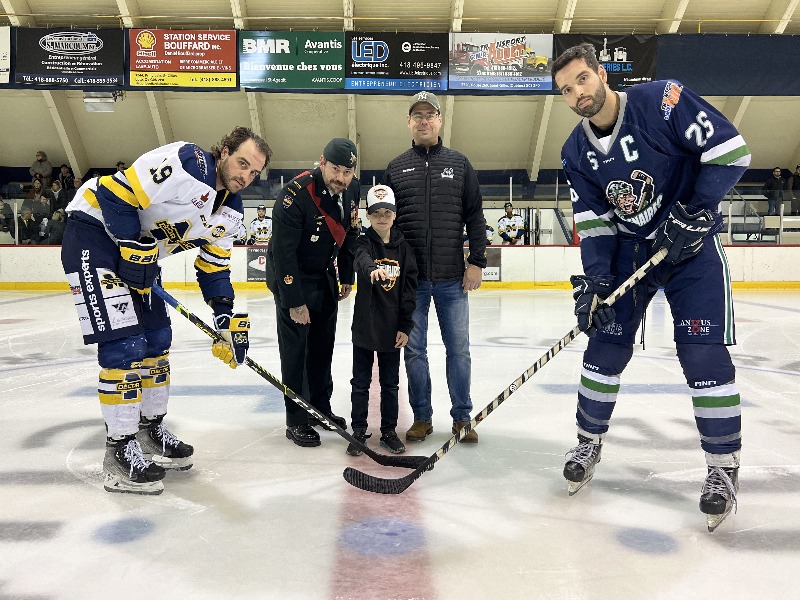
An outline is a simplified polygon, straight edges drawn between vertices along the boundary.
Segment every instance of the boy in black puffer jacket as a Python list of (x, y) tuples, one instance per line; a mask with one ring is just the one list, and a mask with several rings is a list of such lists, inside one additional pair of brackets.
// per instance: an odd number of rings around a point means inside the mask
[[(381, 389), (381, 445), (393, 453), (402, 453), (406, 448), (396, 434), (398, 403), (400, 349), (406, 345), (413, 323), (412, 316), (415, 308), (418, 269), (413, 251), (399, 229), (392, 227), (395, 219), (395, 200), (393, 191), (386, 185), (376, 185), (369, 190), (367, 198), (367, 212), (371, 227), (356, 242), (354, 268), (357, 273), (357, 290), (352, 328), (353, 336), (353, 373), (351, 398), (352, 406), (351, 421), (354, 437), (364, 443), (367, 438), (369, 393), (375, 351), (378, 356), (379, 378)], [(362, 454), (358, 448), (350, 443), (346, 453), (355, 456)]]

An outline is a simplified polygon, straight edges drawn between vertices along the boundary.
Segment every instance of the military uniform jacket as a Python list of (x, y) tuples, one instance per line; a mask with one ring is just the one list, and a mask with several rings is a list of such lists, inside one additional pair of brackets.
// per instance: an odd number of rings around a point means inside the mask
[[(313, 172), (301, 174), (286, 185), (279, 194), (272, 212), (273, 230), (267, 253), (266, 282), (280, 306), (288, 309), (304, 305), (317, 311), (321, 308), (327, 289), (337, 298), (338, 292), (336, 266), (338, 266), (338, 281), (351, 286), (354, 282), (353, 247), (358, 236), (357, 221), (360, 186), (355, 178), (343, 195), (343, 217), (337, 203), (325, 186), (320, 169), (316, 168)], [(320, 201), (321, 209), (344, 227), (345, 237), (340, 249), (326, 222), (325, 216), (317, 207), (310, 193), (312, 186)]]

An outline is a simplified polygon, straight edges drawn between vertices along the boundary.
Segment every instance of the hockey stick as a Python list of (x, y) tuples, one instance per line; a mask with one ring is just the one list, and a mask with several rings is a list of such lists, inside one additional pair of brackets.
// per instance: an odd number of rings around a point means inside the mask
[[(386, 466), (409, 468), (415, 469), (427, 461), (427, 457), (421, 456), (390, 456), (378, 453), (357, 440), (346, 431), (309, 404), (274, 376), (257, 363), (247, 356), (245, 360), (245, 364), (273, 385), (327, 428), (336, 432), (352, 444), (356, 445), (365, 454), (381, 465)], [(180, 313), (207, 335), (215, 341), (219, 341), (223, 339), (219, 333), (181, 304), (158, 284), (152, 285), (152, 291)]]
[[(351, 467), (346, 468), (343, 473), (345, 480), (353, 486), (366, 491), (384, 494), (400, 494), (425, 472), (433, 468), (434, 464), (490, 414), (535, 373), (580, 334), (581, 330), (576, 326), (552, 347), (533, 365), (500, 394), (481, 412), (423, 463), (406, 476), (391, 479), (375, 477)], [(603, 305), (608, 306), (613, 304), (648, 274), (649, 271), (663, 260), (667, 253), (667, 249), (661, 249), (655, 254), (610, 295), (604, 300)]]

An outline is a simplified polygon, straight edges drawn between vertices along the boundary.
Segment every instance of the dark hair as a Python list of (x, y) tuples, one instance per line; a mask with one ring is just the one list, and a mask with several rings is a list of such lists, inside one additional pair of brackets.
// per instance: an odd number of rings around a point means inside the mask
[(272, 151), (265, 140), (256, 134), (249, 128), (240, 126), (235, 128), (231, 133), (224, 137), (215, 145), (211, 149), (211, 154), (219, 161), (223, 147), (227, 147), (230, 154), (234, 154), (241, 144), (250, 139), (254, 141), (259, 151), (265, 155), (266, 159), (265, 166), (269, 164)]
[(556, 76), (557, 72), (565, 67), (574, 60), (584, 60), (588, 67), (597, 74), (600, 65), (597, 59), (595, 49), (593, 45), (589, 43), (584, 43), (569, 48), (556, 58), (551, 69), (551, 76), (553, 84), (555, 84)]
[(782, 172), (782, 168), (778, 166), (777, 166), (773, 168), (773, 171), (777, 170)]

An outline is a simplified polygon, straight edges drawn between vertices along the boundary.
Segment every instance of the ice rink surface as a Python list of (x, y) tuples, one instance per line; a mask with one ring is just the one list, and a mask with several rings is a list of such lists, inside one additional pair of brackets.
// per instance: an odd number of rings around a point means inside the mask
[[(168, 474), (160, 497), (107, 493), (102, 488), (103, 427), (96, 390), (98, 368), (94, 346), (84, 348), (70, 294), (0, 291), (0, 600), (93, 599), (466, 599), (638, 600), (712, 598), (796, 598), (796, 570), (800, 560), (800, 327), (798, 291), (735, 291), (738, 345), (731, 349), (743, 404), (743, 447), (738, 511), (711, 534), (697, 505), (705, 471), (688, 392), (672, 343), (670, 309), (659, 293), (648, 312), (645, 351), (639, 344), (627, 371), (599, 466), (591, 483), (570, 499), (561, 473), (565, 454), (575, 443), (574, 415), (584, 335), (569, 345), (478, 426), (478, 445), (457, 445), (403, 493), (395, 496), (375, 495), (349, 486), (341, 475), (350, 465), (382, 477), (400, 477), (410, 471), (378, 466), (368, 458), (345, 455), (346, 442), (335, 433), (322, 431), (322, 447), (301, 449), (285, 439), (283, 396), (249, 368), (231, 370), (212, 357), (207, 337), (173, 310), (172, 395), (167, 424), (181, 439), (195, 446), (195, 465), (190, 471)], [(574, 326), (569, 291), (479, 291), (471, 294), (472, 400), (477, 414)], [(237, 306), (252, 314), (251, 358), (280, 377), (273, 299), (263, 292), (239, 293)], [(443, 349), (433, 315), (430, 348), (434, 397), (434, 433), (424, 443), (408, 444), (410, 454), (431, 456), (451, 435)], [(341, 304), (334, 365), (334, 412), (349, 417), (352, 297)], [(179, 300), (208, 323), (212, 318), (198, 291), (173, 291)], [(401, 366), (400, 436), (412, 421)], [(370, 445), (380, 452), (377, 405), (372, 405)]]

